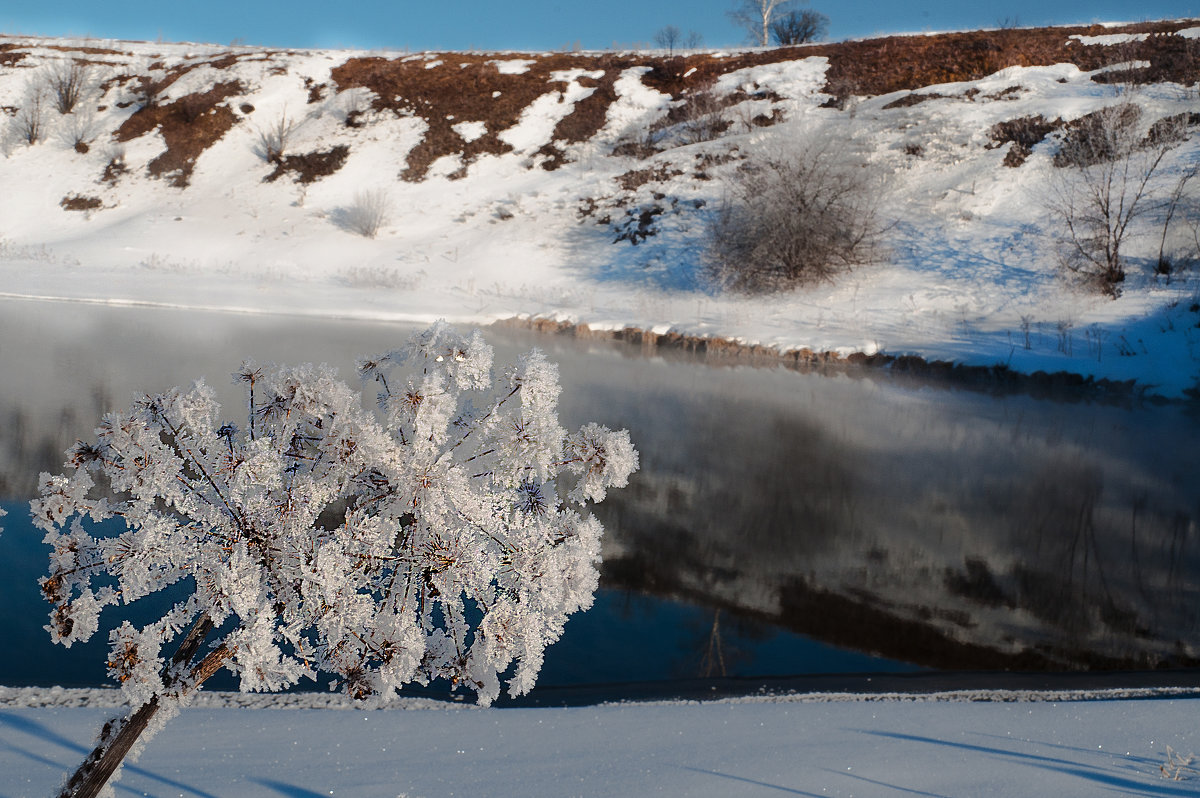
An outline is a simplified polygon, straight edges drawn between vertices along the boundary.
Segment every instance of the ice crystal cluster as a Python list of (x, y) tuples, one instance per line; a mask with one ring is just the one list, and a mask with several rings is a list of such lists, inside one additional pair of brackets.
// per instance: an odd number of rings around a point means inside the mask
[[(111, 633), (110, 674), (121, 682), (135, 706), (179, 683), (163, 648), (188, 629), (211, 620), (210, 651), (238, 676), (243, 690), (278, 690), (319, 672), (334, 674), (336, 685), (355, 697), (386, 695), (408, 682), (442, 678), (473, 688), (484, 705), (499, 695), (500, 679), (516, 663), (507, 687), (514, 696), (532, 688), (546, 647), (561, 635), (567, 615), (590, 606), (597, 582), (601, 526), (585, 506), (603, 499), (607, 488), (623, 486), (639, 460), (627, 433), (589, 424), (570, 435), (557, 421), (558, 370), (535, 349), (504, 369), (493, 369), (493, 352), (478, 333), (464, 338), (442, 322), (415, 336), (401, 349), (359, 363), (360, 376), (378, 392), (377, 407), (365, 407), (361, 396), (324, 367), (277, 368), (246, 363), (234, 376), (247, 390), (244, 424), (223, 421), (212, 390), (202, 383), (139, 399), (125, 412), (105, 415), (93, 443), (77, 443), (70, 451), (65, 475), (43, 475), (33, 514), (54, 552), (41, 588), (53, 607), (49, 632), (65, 646), (96, 633), (101, 611), (179, 583), (189, 592), (159, 620), (139, 629), (126, 622)], [(114, 516), (125, 523), (96, 526)]]

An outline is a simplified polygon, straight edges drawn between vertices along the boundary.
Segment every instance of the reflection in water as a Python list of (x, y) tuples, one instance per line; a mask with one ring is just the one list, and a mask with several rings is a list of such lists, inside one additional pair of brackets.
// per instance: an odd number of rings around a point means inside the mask
[[(649, 358), (623, 345), (493, 330), (489, 337), (505, 357), (536, 344), (561, 365), (565, 425), (591, 420), (630, 430), (642, 456), (642, 471), (596, 510), (607, 528), (602, 585), (681, 599), (700, 607), (675, 634), (692, 650), (690, 675), (742, 672), (732, 637), (745, 642), (775, 624), (844, 647), (932, 667), (1065, 669), (1200, 665), (1200, 561), (1195, 538), (1200, 509), (1200, 427), (1177, 407), (1127, 408), (984, 395), (903, 383), (874, 372), (829, 377), (746, 367), (713, 367), (682, 359)], [(94, 427), (102, 410), (125, 404), (133, 389), (158, 390), (204, 375), (231, 403), (238, 399), (226, 376), (245, 356), (287, 362), (328, 361), (350, 375), (354, 357), (392, 348), (408, 330), (370, 324), (79, 308), (6, 302), (0, 321), (0, 366), (23, 379), (3, 381), (0, 394), (0, 497), (12, 500), (32, 495), (37, 471), (59, 469), (64, 448)], [(592, 649), (571, 647), (583, 619), (550, 651), (592, 658), (604, 631), (575, 638)]]
[[(790, 404), (752, 389), (751, 399), (712, 392), (644, 404), (637, 440), (647, 465), (637, 483), (600, 510), (619, 550), (605, 558), (611, 584), (638, 585), (749, 612), (840, 645), (940, 668), (1107, 668), (1198, 665), (1196, 520), (1200, 515), (1194, 474), (1200, 473), (1196, 423), (1178, 408), (1129, 409), (983, 396), (860, 381), (791, 376)], [(696, 421), (696, 435), (683, 437), (669, 427), (678, 415)], [(764, 375), (736, 374), (761, 388)]]

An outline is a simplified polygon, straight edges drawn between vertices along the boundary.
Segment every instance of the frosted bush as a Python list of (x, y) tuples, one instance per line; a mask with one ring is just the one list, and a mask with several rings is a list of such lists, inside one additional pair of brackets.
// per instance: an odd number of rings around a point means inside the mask
[[(535, 350), (505, 368), (493, 369), (493, 352), (478, 333), (465, 339), (440, 322), (393, 352), (359, 363), (360, 375), (378, 388), (377, 409), (364, 409), (360, 396), (324, 367), (277, 368), (246, 363), (234, 376), (248, 394), (243, 423), (223, 420), (212, 390), (202, 383), (137, 400), (126, 412), (105, 415), (94, 442), (74, 445), (64, 475), (43, 474), (33, 515), (53, 549), (42, 591), (53, 605), (49, 633), (65, 647), (92, 637), (106, 608), (123, 605), (172, 585), (185, 586), (187, 595), (158, 620), (140, 629), (126, 622), (110, 634), (109, 670), (135, 708), (179, 702), (221, 666), (239, 676), (242, 690), (278, 690), (322, 672), (334, 675), (338, 688), (357, 698), (385, 696), (405, 684), (442, 678), (474, 690), (483, 705), (498, 697), (501, 675), (515, 665), (507, 690), (517, 696), (534, 686), (545, 647), (560, 637), (568, 614), (589, 607), (597, 584), (601, 526), (584, 508), (625, 483), (639, 461), (628, 435), (592, 423), (571, 434), (558, 425), (558, 369)], [(94, 522), (121, 519), (124, 530), (100, 535)], [(164, 649), (179, 636), (183, 641), (173, 658)], [(210, 650), (192, 656), (205, 639)]]

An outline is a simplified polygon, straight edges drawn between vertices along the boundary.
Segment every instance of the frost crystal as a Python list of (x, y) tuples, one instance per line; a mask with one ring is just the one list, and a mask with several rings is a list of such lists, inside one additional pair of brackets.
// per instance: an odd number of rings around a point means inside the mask
[[(606, 488), (623, 486), (639, 461), (627, 434), (590, 424), (570, 435), (557, 423), (558, 369), (535, 350), (493, 379), (492, 351), (478, 333), (465, 339), (440, 322), (397, 350), (359, 363), (360, 375), (378, 386), (378, 409), (365, 410), (360, 397), (325, 367), (277, 368), (246, 363), (233, 377), (247, 388), (245, 425), (222, 420), (212, 391), (202, 383), (139, 400), (127, 412), (105, 416), (93, 444), (78, 443), (69, 453), (66, 475), (44, 475), (32, 512), (53, 550), (42, 591), (54, 606), (48, 631), (65, 646), (96, 633), (100, 611), (180, 583), (192, 591), (165, 616), (140, 630), (126, 623), (111, 633), (110, 671), (136, 705), (156, 696), (183, 696), (221, 665), (240, 675), (242, 690), (278, 690), (319, 672), (334, 674), (342, 690), (362, 699), (441, 677), (474, 689), (483, 705), (497, 698), (500, 676), (516, 663), (508, 692), (521, 695), (534, 685), (545, 647), (561, 635), (567, 614), (590, 606), (596, 585), (601, 529), (584, 504), (604, 499)], [(165, 659), (167, 644), (187, 631), (217, 629), (208, 654), (195, 666)], [(93, 537), (82, 521), (123, 520), (120, 534)]]

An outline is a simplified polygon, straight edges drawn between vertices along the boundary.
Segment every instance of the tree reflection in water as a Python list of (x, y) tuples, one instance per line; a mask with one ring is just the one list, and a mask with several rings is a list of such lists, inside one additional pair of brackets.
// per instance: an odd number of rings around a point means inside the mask
[[(828, 376), (765, 368), (715, 366), (684, 357), (651, 356), (628, 345), (491, 330), (500, 355), (537, 345), (560, 364), (564, 389), (562, 412), (568, 426), (589, 419), (630, 430), (642, 456), (642, 470), (597, 511), (607, 530), (601, 586), (680, 599), (708, 609), (689, 635), (695, 650), (680, 664), (694, 675), (737, 670), (729, 627), (741, 623), (777, 625), (846, 647), (932, 667), (1067, 669), (1200, 666), (1200, 553), (1195, 542), (1200, 509), (1200, 421), (1178, 406), (1118, 406), (980, 393), (908, 382), (871, 370)], [(218, 344), (206, 350), (176, 313), (89, 308), (66, 319), (14, 302), (0, 318), (0, 366), (15, 376), (0, 386), (0, 499), (29, 498), (41, 470), (59, 470), (66, 446), (89, 433), (101, 411), (126, 404), (133, 389), (157, 390), (203, 373), (221, 391), (229, 371), (247, 355), (281, 362), (326, 361), (350, 373), (354, 357), (403, 339), (406, 332), (377, 324), (207, 316), (200, 324)]]

